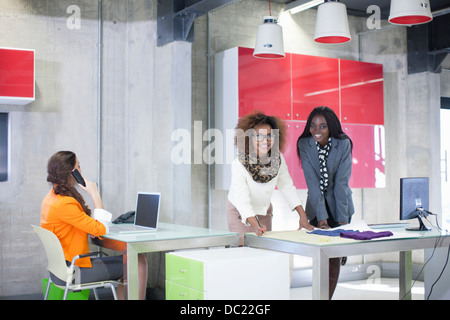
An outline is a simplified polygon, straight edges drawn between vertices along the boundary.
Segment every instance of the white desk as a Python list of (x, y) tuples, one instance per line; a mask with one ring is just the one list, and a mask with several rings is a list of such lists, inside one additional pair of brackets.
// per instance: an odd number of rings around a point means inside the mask
[(450, 234), (442, 234), (437, 231), (420, 232), (406, 231), (403, 229), (396, 228), (391, 230), (396, 236), (364, 241), (308, 234), (305, 230), (296, 231), (274, 232), (269, 232), (259, 238), (254, 234), (245, 234), (244, 240), (245, 246), (267, 249), (311, 257), (313, 262), (313, 272), (312, 291), (313, 299), (329, 299), (329, 258), (388, 252), (400, 252), (399, 266), (400, 270), (399, 281), (400, 291), (399, 298), (411, 299), (410, 289), (412, 280), (411, 281), (412, 250), (439, 247), (446, 247), (450, 245)]
[(145, 253), (177, 250), (182, 249), (199, 248), (203, 248), (219, 246), (238, 246), (239, 240), (238, 233), (226, 231), (164, 223), (159, 223), (158, 230), (146, 233), (111, 233), (100, 238), (93, 239), (93, 244), (106, 248), (121, 252), (123, 255), (125, 292), (125, 298), (134, 299), (138, 299), (138, 254)]

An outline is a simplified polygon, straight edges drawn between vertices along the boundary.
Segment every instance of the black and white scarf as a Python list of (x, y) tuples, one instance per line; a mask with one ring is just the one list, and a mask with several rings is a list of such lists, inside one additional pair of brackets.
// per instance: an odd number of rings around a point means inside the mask
[(319, 186), (322, 194), (324, 194), (327, 190), (327, 188), (329, 184), (329, 177), (327, 167), (327, 160), (331, 147), (331, 137), (330, 137), (327, 142), (327, 143), (323, 148), (316, 140), (316, 144), (319, 156), (318, 155), (319, 160), (320, 172), (320, 186)]

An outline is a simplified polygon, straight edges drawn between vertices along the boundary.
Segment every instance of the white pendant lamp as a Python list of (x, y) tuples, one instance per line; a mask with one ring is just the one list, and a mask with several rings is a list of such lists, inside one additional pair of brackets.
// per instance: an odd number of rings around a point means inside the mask
[(282, 28), (279, 24), (278, 26), (276, 17), (272, 16), (270, 6), (270, 0), (269, 3), (269, 16), (265, 16), (263, 19), (263, 23), (258, 28), (257, 36), (253, 56), (258, 58), (271, 59), (277, 59), (284, 58), (285, 56), (283, 38)]
[(391, 0), (389, 22), (393, 24), (402, 25), (413, 25), (426, 23), (432, 20), (432, 16), (431, 11), (429, 0)]
[(351, 40), (351, 36), (349, 30), (346, 5), (337, 1), (331, 1), (329, 0), (318, 7), (315, 32), (314, 41), (319, 43), (334, 44), (347, 42)]

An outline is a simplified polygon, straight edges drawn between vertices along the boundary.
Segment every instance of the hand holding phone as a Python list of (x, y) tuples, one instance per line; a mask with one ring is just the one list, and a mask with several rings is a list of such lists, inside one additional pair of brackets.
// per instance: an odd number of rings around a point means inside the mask
[(80, 173), (77, 169), (73, 169), (72, 172), (72, 174), (78, 183), (84, 187), (86, 187), (86, 184), (83, 178)]

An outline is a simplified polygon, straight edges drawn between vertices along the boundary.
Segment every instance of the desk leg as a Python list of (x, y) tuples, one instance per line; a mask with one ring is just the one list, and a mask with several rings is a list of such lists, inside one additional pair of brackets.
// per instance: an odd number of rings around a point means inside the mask
[(136, 251), (130, 246), (128, 246), (126, 256), (124, 253), (124, 281), (125, 285), (124, 292), (124, 299), (133, 300), (138, 300), (138, 292), (139, 288), (138, 281), (138, 255)]
[(399, 299), (411, 300), (412, 296), (411, 292), (412, 278), (412, 251), (400, 251), (399, 268)]
[(321, 299), (322, 300), (329, 300), (329, 259), (320, 252), (315, 256), (313, 258), (313, 270), (312, 293), (312, 298), (315, 300)]

